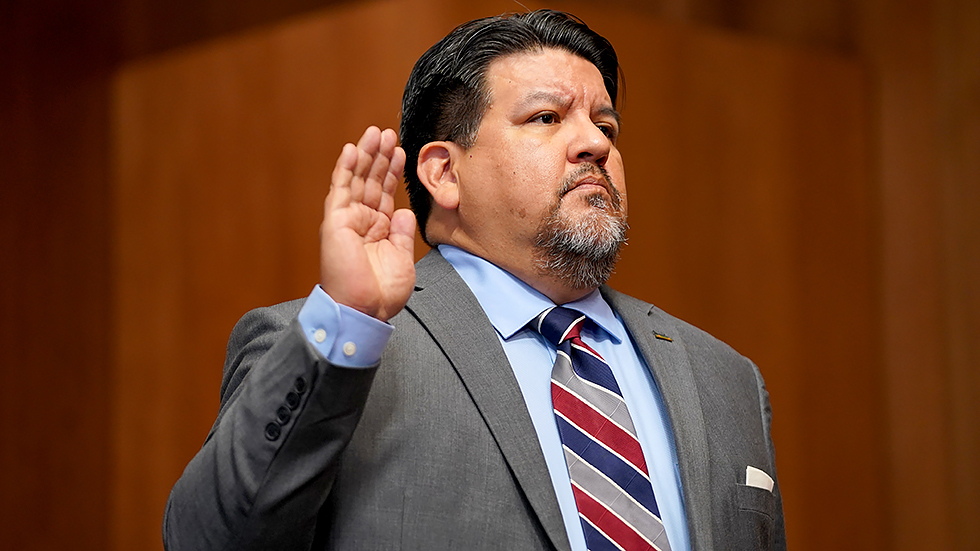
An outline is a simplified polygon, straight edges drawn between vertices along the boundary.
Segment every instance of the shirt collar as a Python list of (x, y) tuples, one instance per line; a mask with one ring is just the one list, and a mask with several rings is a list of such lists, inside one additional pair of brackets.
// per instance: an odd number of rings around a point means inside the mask
[[(544, 310), (555, 305), (551, 300), (505, 270), (482, 258), (450, 245), (440, 244), (437, 249), (453, 267), (474, 294), (495, 329), (505, 340), (510, 338)], [(597, 289), (580, 299), (562, 305), (582, 312), (607, 333), (616, 345), (626, 338), (625, 328)]]

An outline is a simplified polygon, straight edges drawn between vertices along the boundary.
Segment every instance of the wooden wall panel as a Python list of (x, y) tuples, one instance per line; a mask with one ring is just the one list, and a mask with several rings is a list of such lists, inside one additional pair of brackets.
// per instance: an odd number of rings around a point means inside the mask
[[(108, 85), (104, 45), (89, 27), (93, 17), (77, 6), (64, 7), (59, 14), (75, 24), (58, 26), (38, 13), (53, 8), (51, 0), (0, 3), (0, 352), (0, 417), (8, 431), (0, 443), (0, 549), (43, 551), (54, 549), (105, 549), (107, 540), (108, 492), (111, 464), (108, 426), (111, 370), (109, 334), (111, 270), (108, 241), (111, 230), (109, 179), (107, 175), (108, 137)], [(103, 7), (101, 0), (93, 0), (86, 8)], [(66, 43), (75, 43), (75, 47), (63, 52)]]
[[(618, 285), (718, 334), (758, 362), (767, 378), (777, 416), (775, 430), (791, 543), (796, 550), (848, 541), (863, 549), (881, 548), (883, 526), (875, 417), (879, 360), (873, 341), (872, 276), (863, 75), (855, 63), (720, 34), (663, 24), (624, 9), (610, 13), (572, 1), (568, 6), (618, 45), (627, 75), (624, 142), (632, 210), (631, 241), (616, 279)], [(355, 139), (366, 123), (396, 126), (400, 92), (412, 64), (421, 52), (461, 20), (512, 9), (511, 3), (490, 1), (447, 7), (420, 0), (403, 0), (338, 6), (301, 19), (128, 64), (118, 73), (113, 96), (115, 191), (114, 338), (116, 386), (112, 432), (115, 463), (111, 533), (117, 550), (159, 547), (159, 522), (168, 489), (202, 441), (216, 411), (223, 343), (234, 321), (248, 308), (305, 295), (316, 280), (316, 230), (333, 160), (344, 141)], [(827, 480), (843, 464), (848, 471), (847, 493)], [(828, 527), (820, 513), (833, 507), (842, 521)]]
[(980, 144), (980, 66), (976, 62), (980, 16), (980, 6), (974, 0), (948, 0), (895, 3), (882, 0), (862, 1), (861, 49), (876, 84), (873, 119), (877, 124), (877, 181), (881, 219), (880, 265), (881, 326), (886, 372), (889, 515), (893, 518), (893, 549), (912, 550), (925, 544), (934, 549), (976, 549), (980, 547), (980, 436), (980, 376), (980, 268), (980, 217), (978, 155)]
[(950, 369), (949, 393), (951, 475), (954, 482), (952, 492), (953, 528), (952, 547), (960, 549), (980, 548), (980, 472), (980, 328), (980, 185), (980, 65), (973, 54), (980, 50), (980, 3), (964, 0), (942, 2), (937, 14), (939, 32), (937, 41), (939, 93), (939, 157), (942, 168), (944, 239), (943, 253), (946, 272), (944, 280), (945, 325), (947, 329), (944, 342)]
[[(111, 269), (109, 259), (109, 193), (104, 162), (106, 154), (106, 81), (68, 84), (57, 92), (58, 100), (53, 105), (37, 102), (37, 96), (20, 98), (0, 108), (2, 133), (18, 133), (15, 142), (0, 143), (4, 168), (0, 174), (0, 371), (0, 416), (13, 431), (0, 445), (0, 548), (30, 551), (66, 548), (97, 549), (105, 547), (110, 460), (108, 427), (111, 367), (108, 331)], [(64, 155), (51, 155), (54, 150), (78, 139), (78, 134), (92, 137), (86, 146)]]

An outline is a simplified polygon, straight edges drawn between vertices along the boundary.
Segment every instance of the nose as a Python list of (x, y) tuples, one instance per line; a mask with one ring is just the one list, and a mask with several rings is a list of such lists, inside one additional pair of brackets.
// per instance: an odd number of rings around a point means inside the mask
[(569, 144), (568, 159), (571, 163), (584, 162), (590, 162), (600, 166), (604, 165), (609, 155), (612, 145), (608, 136), (589, 118), (585, 119), (574, 125), (574, 134)]

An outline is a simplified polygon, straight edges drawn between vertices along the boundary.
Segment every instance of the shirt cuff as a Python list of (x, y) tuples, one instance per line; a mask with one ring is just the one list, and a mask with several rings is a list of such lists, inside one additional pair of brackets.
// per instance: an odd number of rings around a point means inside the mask
[(317, 284), (306, 300), (298, 316), (298, 320), (308, 341), (332, 364), (344, 367), (359, 368), (373, 367), (378, 364), (384, 349), (394, 329), (391, 325), (349, 307), (337, 303)]

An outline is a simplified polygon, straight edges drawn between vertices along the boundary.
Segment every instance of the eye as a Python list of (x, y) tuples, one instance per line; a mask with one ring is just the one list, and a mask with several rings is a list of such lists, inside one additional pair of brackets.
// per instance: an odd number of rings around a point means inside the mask
[(604, 123), (597, 123), (597, 126), (604, 135), (611, 140), (615, 141), (618, 135), (618, 129), (614, 126), (610, 124)]
[(559, 121), (558, 115), (552, 112), (545, 112), (537, 115), (531, 118), (530, 122), (539, 122), (546, 125), (557, 124)]

